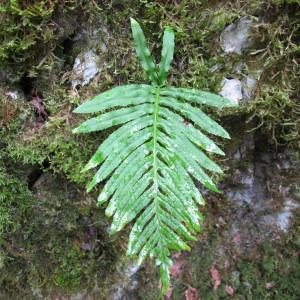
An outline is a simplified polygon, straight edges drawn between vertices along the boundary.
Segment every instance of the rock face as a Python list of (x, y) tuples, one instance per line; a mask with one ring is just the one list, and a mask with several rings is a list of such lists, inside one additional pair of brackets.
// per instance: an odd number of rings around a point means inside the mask
[[(189, 286), (194, 288), (198, 293), (200, 299), (209, 299), (212, 294), (215, 299), (228, 299), (233, 296), (237, 299), (243, 299), (242, 294), (257, 294), (261, 295), (258, 286), (266, 293), (277, 286), (281, 288), (285, 281), (284, 276), (297, 281), (298, 263), (294, 264), (298, 258), (289, 260), (290, 255), (298, 255), (293, 244), (299, 245), (299, 240), (292, 240), (288, 246), (283, 241), (291, 239), (298, 235), (293, 231), (297, 228), (300, 204), (299, 181), (299, 163), (293, 161), (293, 154), (287, 151), (277, 152), (270, 148), (265, 137), (258, 134), (247, 134), (231, 148), (230, 173), (220, 187), (225, 196), (206, 195), (208, 205), (206, 209), (207, 225), (211, 230), (207, 238), (200, 238), (192, 250), (190, 254), (182, 253), (176, 256), (171, 275), (174, 283), (170, 293), (177, 296), (169, 299), (182, 299), (178, 295), (184, 292), (182, 281), (189, 281)], [(272, 273), (280, 272), (286, 264), (288, 270), (283, 274), (277, 275)], [(204, 286), (203, 282), (209, 282), (208, 287)], [(262, 299), (259, 295), (256, 299)], [(236, 135), (233, 140), (237, 139)]]
[(239, 104), (243, 102), (245, 103), (249, 101), (253, 98), (253, 94), (255, 89), (257, 85), (257, 80), (252, 78), (249, 76), (248, 76), (241, 81), (238, 79), (229, 79), (225, 78), (223, 79), (221, 91), (218, 93), (222, 96), (230, 100), (235, 104)]
[[(234, 159), (242, 161), (246, 160), (250, 161), (247, 167), (237, 168), (233, 175), (231, 183), (227, 184), (226, 191), (228, 199), (235, 202), (239, 206), (238, 215), (232, 219), (236, 220), (232, 225), (232, 230), (243, 230), (251, 227), (254, 223), (258, 232), (256, 235), (249, 234), (247, 238), (248, 242), (254, 242), (260, 235), (274, 239), (279, 231), (287, 232), (292, 220), (293, 214), (300, 205), (296, 202), (299, 201), (295, 191), (299, 177), (297, 170), (300, 166), (296, 163), (292, 163), (291, 153), (285, 152), (278, 155), (268, 150), (262, 141), (255, 145), (251, 134), (234, 154)], [(243, 215), (242, 222), (240, 216)]]
[[(108, 36), (107, 28), (102, 25), (100, 27), (85, 29), (80, 30), (72, 39), (72, 50), (74, 54), (76, 51), (80, 51), (80, 53), (76, 58), (73, 66), (72, 77), (72, 86), (73, 90), (76, 86), (84, 86), (88, 84), (97, 74), (101, 72), (105, 63), (102, 58), (100, 54), (107, 52), (107, 47), (103, 38)], [(83, 49), (87, 49), (84, 52)]]
[(222, 88), (219, 94), (224, 97), (232, 101), (233, 103), (238, 104), (243, 97), (242, 92), (242, 85), (239, 79), (229, 79), (225, 78), (223, 81)]
[(10, 91), (6, 93), (6, 97), (7, 96), (12, 100), (17, 100), (19, 96), (18, 97), (18, 92), (16, 91)]
[(120, 277), (119, 281), (112, 286), (110, 300), (125, 300), (136, 299), (136, 290), (141, 287), (139, 285), (140, 283), (138, 279), (138, 272), (141, 268), (142, 267), (135, 262), (133, 261), (128, 261), (122, 264), (121, 270), (119, 271)]
[(248, 17), (243, 17), (238, 21), (226, 27), (221, 35), (220, 40), (221, 46), (224, 52), (227, 54), (233, 53), (238, 54), (242, 54), (242, 51), (249, 47), (253, 42), (250, 35), (253, 24), (253, 20)]
[(92, 51), (87, 51), (80, 55), (75, 59), (75, 62), (73, 68), (73, 75), (74, 79), (72, 81), (72, 89), (76, 88), (76, 86), (80, 85), (82, 86), (87, 85), (101, 70), (100, 66), (99, 68), (98, 66), (99, 60), (99, 56), (98, 56)]
[[(242, 69), (245, 64), (242, 58), (232, 71), (236, 78), (224, 78), (222, 84), (222, 88), (219, 94), (227, 98), (233, 102), (233, 103), (238, 104), (241, 102), (247, 102), (253, 98), (253, 93), (256, 87), (257, 83), (257, 76), (254, 77), (250, 74), (243, 74)], [(220, 37), (220, 43), (223, 50), (226, 54), (242, 54), (243, 50), (249, 48), (253, 43), (253, 39), (251, 36), (251, 31), (254, 25), (253, 20), (249, 17), (243, 17), (238, 21), (226, 27), (222, 33)], [(255, 73), (259, 73), (257, 70)]]
[(61, 178), (57, 177), (50, 173), (43, 173), (36, 181), (33, 185), (34, 192), (37, 197), (41, 200), (43, 201), (45, 199), (50, 199), (54, 201), (58, 201), (63, 198), (67, 201), (72, 201), (76, 195), (75, 191), (75, 187), (70, 184), (68, 184), (68, 186), (67, 190), (64, 190), (64, 185), (62, 184), (65, 184)]

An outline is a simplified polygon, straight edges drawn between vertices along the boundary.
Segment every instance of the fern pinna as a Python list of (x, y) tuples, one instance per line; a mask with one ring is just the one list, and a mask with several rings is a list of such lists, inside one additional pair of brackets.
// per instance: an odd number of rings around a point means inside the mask
[(200, 109), (201, 104), (220, 108), (233, 105), (230, 101), (212, 93), (186, 88), (166, 87), (165, 82), (174, 53), (174, 32), (168, 27), (164, 30), (161, 61), (157, 67), (146, 44), (145, 36), (140, 26), (135, 20), (131, 19), (131, 26), (137, 54), (151, 84), (130, 84), (116, 87), (99, 95), (75, 109), (74, 113), (92, 113), (101, 112), (101, 114), (84, 122), (72, 132), (77, 133), (84, 133), (102, 130), (120, 125), (99, 147), (85, 167), (83, 171), (100, 166), (92, 180), (87, 187), (88, 192), (102, 181), (107, 180), (98, 198), (99, 205), (108, 202), (106, 214), (114, 218), (110, 229), (111, 234), (121, 230), (125, 225), (134, 220), (134, 224), (129, 237), (128, 256), (138, 256), (139, 264), (148, 256), (154, 257), (160, 269), (163, 294), (169, 286), (169, 269), (171, 265), (170, 250), (190, 250), (187, 241), (196, 241), (195, 234), (199, 232), (202, 218), (197, 205), (204, 205), (204, 200), (194, 183), (194, 179), (200, 182), (207, 188), (213, 191), (219, 191), (206, 171), (222, 173), (221, 168), (206, 155), (203, 151), (224, 155), (223, 151), (203, 132), (229, 139), (228, 133)]

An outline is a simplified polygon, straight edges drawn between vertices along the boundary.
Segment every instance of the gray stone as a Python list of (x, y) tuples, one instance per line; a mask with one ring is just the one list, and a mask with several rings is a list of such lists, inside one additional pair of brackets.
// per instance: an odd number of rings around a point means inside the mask
[(219, 94), (224, 97), (232, 101), (233, 103), (238, 104), (243, 97), (242, 92), (242, 84), (240, 80), (236, 79), (229, 79), (225, 78), (222, 83), (222, 88)]
[(75, 60), (75, 62), (73, 68), (73, 72), (72, 89), (77, 88), (75, 87), (79, 85), (83, 86), (88, 84), (101, 70), (101, 69), (98, 65), (100, 58), (92, 51), (88, 51), (84, 53), (79, 55)]
[[(238, 147), (237, 151), (233, 154), (233, 159), (236, 160), (240, 160), (244, 159), (247, 155), (253, 151), (255, 147), (253, 134), (249, 134), (251, 135), (247, 135), (245, 139), (242, 144)], [(252, 164), (251, 163), (250, 166), (252, 170), (253, 168)]]
[(31, 288), (31, 291), (33, 295), (36, 299), (44, 299), (43, 292), (42, 294), (42, 289), (38, 287), (34, 287), (36, 288)]
[(233, 53), (240, 54), (253, 43), (253, 41), (250, 36), (251, 30), (253, 26), (253, 20), (248, 17), (243, 17), (238, 21), (226, 27), (222, 34), (221, 33), (220, 40), (221, 46), (225, 53)]
[(127, 291), (120, 285), (117, 284), (113, 286), (111, 290), (110, 300), (130, 300), (131, 298), (131, 297)]
[(124, 272), (124, 276), (128, 278), (132, 278), (132, 276), (133, 276), (140, 270), (141, 266), (142, 265), (137, 264), (137, 262), (133, 260), (131, 262), (130, 260), (126, 266), (125, 265)]
[(230, 79), (224, 78), (222, 82), (222, 88), (219, 94), (224, 97), (232, 101), (233, 103), (238, 104), (242, 102), (247, 102), (251, 100), (253, 96), (253, 93), (257, 85), (257, 80), (247, 76), (246, 78), (241, 81), (238, 79)]
[(17, 100), (19, 98), (18, 93), (17, 91), (11, 91), (7, 92), (4, 94), (12, 100)]

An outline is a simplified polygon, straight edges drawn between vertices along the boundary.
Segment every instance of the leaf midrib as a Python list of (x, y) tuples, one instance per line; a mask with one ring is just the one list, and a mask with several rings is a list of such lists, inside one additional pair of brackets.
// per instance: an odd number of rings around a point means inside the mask
[(160, 92), (160, 88), (158, 88), (156, 89), (154, 106), (153, 119), (153, 175), (154, 189), (156, 193), (158, 190), (158, 186), (157, 177), (158, 179), (157, 172), (157, 144), (158, 126), (159, 108)]
[[(158, 170), (157, 155), (158, 149), (157, 151), (158, 144), (157, 139), (158, 141), (158, 123), (160, 104), (160, 89), (158, 86), (155, 91), (155, 100), (154, 104), (153, 121), (153, 176), (154, 198), (155, 212), (155, 216), (157, 223), (157, 227), (156, 232), (158, 232), (159, 236), (159, 244), (161, 243), (162, 239), (160, 230), (161, 226), (161, 221), (158, 214), (157, 213), (159, 210), (159, 202), (157, 198), (158, 190), (159, 192), (158, 185)], [(160, 247), (162, 246), (161, 244)]]

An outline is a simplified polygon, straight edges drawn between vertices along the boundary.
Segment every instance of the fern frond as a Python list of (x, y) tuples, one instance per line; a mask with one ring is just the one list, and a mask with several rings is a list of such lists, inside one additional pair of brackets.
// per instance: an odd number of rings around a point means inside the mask
[(98, 198), (98, 204), (107, 203), (106, 214), (113, 218), (110, 230), (111, 234), (119, 231), (132, 221), (134, 222), (129, 238), (127, 254), (131, 256), (137, 256), (140, 263), (148, 256), (154, 257), (160, 269), (163, 294), (169, 286), (170, 251), (189, 250), (188, 242), (196, 240), (195, 235), (200, 229), (203, 218), (198, 209), (198, 205), (204, 205), (204, 200), (193, 180), (201, 182), (203, 186), (213, 191), (219, 192), (211, 177), (212, 172), (222, 173), (221, 169), (204, 151), (224, 155), (223, 151), (209, 138), (202, 132), (205, 132), (225, 138), (229, 138), (229, 133), (203, 112), (197, 104), (206, 104), (216, 107), (233, 106), (228, 100), (213, 94), (192, 89), (168, 87), (163, 86), (173, 55), (174, 39), (173, 32), (169, 29), (165, 30), (161, 62), (157, 74), (153, 67), (154, 63), (149, 57), (144, 36), (137, 22), (131, 19), (133, 35), (136, 43), (138, 55), (153, 85), (135, 84), (121, 86), (105, 92), (78, 107), (75, 113), (88, 113), (101, 112), (101, 115), (87, 120), (74, 130), (74, 133), (83, 133), (101, 130), (120, 125), (100, 146), (85, 167), (83, 171), (98, 167), (98, 171), (87, 187), (88, 192), (100, 182), (107, 180)]

